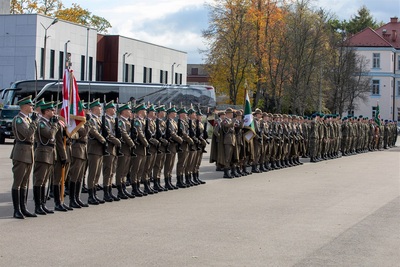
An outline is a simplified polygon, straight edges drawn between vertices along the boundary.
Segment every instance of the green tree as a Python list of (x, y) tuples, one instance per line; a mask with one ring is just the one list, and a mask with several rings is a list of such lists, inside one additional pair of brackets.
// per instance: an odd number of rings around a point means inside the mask
[(344, 23), (345, 27), (347, 33), (354, 34), (359, 32), (363, 30), (368, 27), (372, 27), (370, 28), (375, 29), (380, 26), (370, 13), (369, 9), (364, 5), (358, 10), (356, 15), (352, 16), (349, 22), (348, 23)]

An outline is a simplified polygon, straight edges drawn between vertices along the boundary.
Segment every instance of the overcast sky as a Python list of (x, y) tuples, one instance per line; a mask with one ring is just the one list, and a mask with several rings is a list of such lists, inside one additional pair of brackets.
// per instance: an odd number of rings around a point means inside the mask
[[(206, 48), (201, 37), (202, 30), (207, 28), (208, 22), (208, 12), (205, 3), (213, 0), (116, 0), (112, 1), (108, 0), (87, 0), (85, 1), (79, 1), (80, 7), (86, 8), (94, 14), (104, 17), (110, 22), (113, 27), (109, 31), (110, 34), (117, 34), (164, 46), (184, 51), (188, 53), (188, 63), (202, 63), (202, 56), (198, 51)], [(378, 21), (389, 22), (389, 18), (395, 16), (400, 17), (400, 0), (315, 0), (313, 4), (337, 15), (339, 19), (348, 19), (355, 14), (362, 5), (366, 5), (373, 15)], [(73, 0), (63, 0), (64, 6), (69, 7), (74, 2), (78, 2)]]

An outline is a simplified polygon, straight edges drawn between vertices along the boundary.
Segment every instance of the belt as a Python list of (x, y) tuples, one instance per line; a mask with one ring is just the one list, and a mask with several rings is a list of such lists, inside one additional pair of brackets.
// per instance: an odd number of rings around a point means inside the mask
[(46, 147), (50, 147), (54, 148), (55, 147), (54, 144), (46, 144), (48, 145), (39, 144), (39, 146)]
[(86, 141), (74, 140), (73, 144), (74, 143), (85, 144), (86, 146), (87, 142)]
[(20, 144), (33, 145), (33, 143), (28, 141), (20, 141), (16, 140), (16, 143)]

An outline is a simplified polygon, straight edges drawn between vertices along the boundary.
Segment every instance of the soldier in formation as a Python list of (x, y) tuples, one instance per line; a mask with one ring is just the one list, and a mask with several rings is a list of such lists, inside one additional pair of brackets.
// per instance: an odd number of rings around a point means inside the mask
[(211, 149), (210, 162), (215, 163), (218, 171), (223, 166), (223, 178), (231, 178), (243, 176), (253, 173), (260, 173), (293, 166), (302, 165), (300, 158), (310, 158), (310, 162), (316, 162), (370, 151), (386, 149), (394, 146), (397, 140), (397, 131), (396, 122), (381, 120), (378, 125), (374, 120), (362, 116), (341, 118), (336, 114), (327, 114), (316, 113), (309, 117), (305, 117), (294, 115), (265, 113), (258, 109), (253, 112), (254, 128), (243, 127), (242, 110), (235, 111), (230, 108), (218, 113), (218, 117), (215, 121)]

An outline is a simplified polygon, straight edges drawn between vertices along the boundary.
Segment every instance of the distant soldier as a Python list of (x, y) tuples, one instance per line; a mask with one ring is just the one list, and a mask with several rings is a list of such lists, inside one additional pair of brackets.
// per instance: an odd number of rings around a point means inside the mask
[[(202, 114), (200, 108), (196, 113), (196, 133), (197, 137), (199, 140), (202, 148), (196, 151), (196, 156), (194, 162), (195, 168), (194, 166), (193, 176), (193, 180), (199, 184), (205, 184), (206, 182), (200, 179), (199, 174), (199, 170), (201, 163), (203, 155), (203, 153), (206, 153), (205, 148), (207, 144), (207, 137), (208, 135), (206, 131), (205, 127), (202, 122)], [(209, 123), (206, 120), (205, 124)]]
[(221, 111), (219, 112), (218, 113), (218, 117), (215, 121), (213, 127), (213, 133), (211, 143), (210, 159), (210, 163), (212, 163), (216, 162), (216, 171), (222, 171), (223, 169), (223, 164), (219, 163), (218, 158), (219, 143), (220, 139), (221, 131), (221, 123), (225, 118), (225, 111)]
[(189, 136), (189, 125), (187, 119), (187, 112), (185, 108), (182, 108), (177, 112), (179, 116), (177, 124), (178, 129), (177, 134), (181, 137), (183, 141), (180, 146), (182, 151), (178, 152), (178, 158), (176, 168), (177, 182), (176, 186), (180, 188), (186, 188), (192, 185), (186, 184), (183, 180), (184, 173), (186, 169), (188, 163), (189, 151), (193, 150), (192, 145), (194, 144), (193, 140)]
[(169, 147), (170, 153), (166, 155), (165, 163), (164, 167), (165, 187), (169, 190), (178, 189), (178, 187), (172, 184), (172, 172), (175, 161), (176, 155), (178, 149), (178, 145), (180, 146), (184, 140), (177, 134), (178, 129), (178, 125), (174, 120), (177, 114), (175, 107), (167, 109), (168, 118), (166, 120), (166, 138), (170, 143)]
[(42, 215), (51, 214), (55, 212), (48, 209), (45, 204), (46, 200), (45, 187), (46, 183), (50, 178), (54, 170), (54, 165), (56, 157), (55, 144), (55, 136), (60, 126), (58, 120), (58, 118), (55, 113), (53, 102), (49, 102), (40, 106), (41, 110), (41, 116), (38, 122), (38, 127), (36, 133), (36, 137), (37, 147), (35, 151), (35, 161), (33, 174), (34, 182), (34, 187), (35, 213)]
[(36, 113), (33, 113), (33, 119), (29, 118), (29, 114), (33, 112), (32, 96), (28, 96), (18, 101), (17, 103), (20, 107), (20, 111), (17, 116), (15, 116), (12, 122), (12, 127), (15, 138), (14, 145), (10, 156), (13, 165), (12, 169), (13, 173), (12, 198), (14, 210), (13, 217), (19, 219), (23, 219), (26, 217), (37, 217), (36, 214), (32, 214), (27, 210), (26, 203), (28, 192), (29, 179), (31, 172), (34, 158), (33, 157), (34, 152), (33, 149), (34, 137), (37, 127), (35, 121), (36, 117)]
[[(169, 190), (161, 185), (161, 173), (164, 167), (166, 156), (166, 154), (169, 154), (170, 143), (167, 139), (166, 132), (166, 121), (165, 123), (166, 110), (164, 105), (156, 107), (157, 117), (155, 120), (156, 128), (156, 137), (160, 142), (159, 151), (162, 153), (157, 153), (155, 161), (152, 171), (152, 175), (154, 179), (153, 184), (154, 189), (158, 191), (165, 191)], [(167, 186), (168, 181), (165, 178), (165, 185)]]
[(223, 178), (233, 178), (237, 176), (235, 168), (235, 164), (237, 163), (238, 157), (237, 149), (236, 145), (235, 128), (235, 123), (233, 120), (233, 110), (230, 108), (225, 109), (226, 117), (221, 123), (222, 135), (223, 148), (220, 152), (219, 157), (224, 164), (224, 174)]

